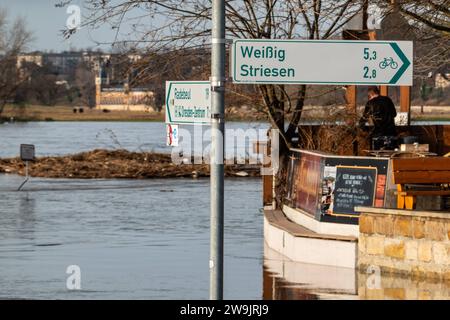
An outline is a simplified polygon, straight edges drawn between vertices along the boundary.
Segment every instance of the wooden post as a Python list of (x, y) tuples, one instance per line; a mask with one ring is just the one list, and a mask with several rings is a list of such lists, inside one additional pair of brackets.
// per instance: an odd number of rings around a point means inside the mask
[(408, 125), (410, 124), (411, 112), (410, 113), (411, 97), (411, 87), (409, 86), (400, 86), (400, 111), (403, 112), (407, 112)]
[(403, 112), (408, 112), (408, 116), (409, 116), (411, 100), (411, 90), (410, 86), (400, 86), (400, 111)]
[[(274, 175), (262, 175), (263, 185), (263, 206), (267, 206), (272, 205), (274, 197), (273, 196), (273, 181)], [(267, 142), (262, 142), (258, 141), (253, 143), (253, 152), (257, 154), (262, 154), (264, 158), (263, 165), (264, 168), (270, 168), (272, 165), (271, 158), (270, 149)]]
[[(357, 116), (357, 87), (354, 85), (350, 85), (352, 86), (347, 86), (346, 90), (346, 94), (345, 96), (346, 100), (347, 114), (353, 117), (349, 120), (351, 121), (350, 125), (356, 128)], [(353, 155), (358, 155), (358, 146), (356, 130), (355, 131), (352, 138), (353, 138), (352, 149)]]
[[(355, 115), (351, 122), (355, 122), (357, 112), (357, 87), (354, 85), (346, 86), (346, 93), (345, 95), (347, 111), (350, 114)], [(367, 32), (359, 30), (344, 30), (343, 35), (343, 39), (348, 40), (358, 40), (367, 39)]]
[(273, 175), (263, 175), (263, 205), (266, 206), (271, 206), (273, 202)]
[[(356, 115), (357, 107), (357, 89), (355, 85), (350, 85), (352, 86), (347, 86), (346, 91), (346, 96), (345, 94), (346, 100), (346, 104), (348, 113), (354, 115)], [(354, 121), (354, 119), (351, 120)]]

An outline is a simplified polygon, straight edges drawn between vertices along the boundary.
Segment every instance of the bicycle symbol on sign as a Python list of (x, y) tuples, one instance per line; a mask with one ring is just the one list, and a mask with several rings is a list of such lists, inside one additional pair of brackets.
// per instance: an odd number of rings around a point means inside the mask
[(384, 69), (390, 66), (392, 69), (396, 69), (398, 67), (398, 63), (394, 61), (395, 60), (391, 57), (387, 58), (385, 58), (379, 63), (379, 67), (382, 69)]

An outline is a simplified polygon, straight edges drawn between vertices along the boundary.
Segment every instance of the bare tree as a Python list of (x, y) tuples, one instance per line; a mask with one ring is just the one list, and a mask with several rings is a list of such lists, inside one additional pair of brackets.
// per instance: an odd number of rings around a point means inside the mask
[(392, 10), (398, 10), (406, 17), (434, 30), (447, 33), (450, 33), (450, 0), (374, 0), (373, 2), (383, 6), (388, 6)]
[[(123, 0), (119, 1), (103, 0), (87, 0), (85, 11), (89, 13), (83, 20), (85, 26), (97, 27), (103, 25), (108, 25), (116, 31), (115, 42), (134, 44), (136, 48), (143, 49), (154, 54), (167, 54), (171, 52), (176, 59), (178, 53), (197, 48), (210, 50), (211, 24), (211, 0)], [(226, 12), (226, 38), (231, 39), (243, 38), (250, 39), (327, 39), (340, 36), (345, 25), (365, 8), (369, 0), (225, 0)], [(289, 147), (293, 146), (293, 141), (299, 126), (307, 93), (307, 85), (290, 86), (266, 84), (256, 86), (262, 104), (273, 127), (279, 129), (282, 138), (280, 145), (280, 166), (278, 183), (279, 195), (284, 193), (283, 179), (288, 161)], [(66, 30), (66, 35), (73, 34), (75, 30)], [(233, 89), (233, 85), (227, 85), (227, 90)]]
[(91, 108), (95, 106), (95, 76), (94, 72), (87, 63), (83, 62), (76, 67), (75, 73), (75, 84), (78, 94), (79, 101), (83, 104), (81, 105)]
[(377, 5), (382, 9), (383, 22), (387, 21), (385, 28), (390, 30), (391, 35), (397, 33), (397, 38), (392, 39), (388, 36), (389, 40), (414, 40), (415, 55), (414, 68), (414, 77), (417, 84), (422, 83), (427, 79), (429, 74), (442, 73), (448, 73), (450, 66), (450, 0), (373, 0), (372, 2)]
[(32, 33), (26, 28), (26, 24), (24, 18), (18, 18), (12, 22), (8, 20), (8, 12), (4, 9), (0, 8), (0, 115), (1, 115), (7, 102), (11, 101), (15, 95), (18, 87), (26, 78), (19, 71), (17, 57), (18, 54), (23, 51), (32, 40)]
[(156, 109), (160, 111), (164, 103), (164, 91), (165, 81), (173, 79), (182, 80), (201, 80), (209, 78), (210, 68), (210, 54), (207, 49), (197, 48), (190, 48), (186, 49), (180, 49), (172, 51), (156, 53), (152, 52), (143, 55), (143, 58), (132, 66), (134, 72), (131, 73), (135, 76), (130, 81), (130, 86), (144, 86), (151, 89), (154, 93), (154, 104)]
[[(126, 0), (120, 1), (98, 0), (87, 0), (85, 11), (90, 13), (84, 17), (84, 24), (96, 27), (105, 24), (116, 30), (115, 42), (124, 42), (148, 50), (155, 54), (162, 54), (196, 48), (209, 48), (211, 29), (211, 0), (186, 0), (182, 1), (170, 0)], [(226, 29), (228, 38), (283, 39), (327, 39), (339, 35), (344, 25), (361, 11), (367, 0), (259, 0), (228, 0), (226, 4)], [(288, 91), (284, 85), (263, 85), (258, 86), (262, 101), (272, 125), (280, 130), (286, 148), (291, 145), (291, 141), (299, 124), (306, 95), (306, 89), (304, 85), (292, 87)], [(68, 36), (76, 30), (66, 30)], [(289, 124), (286, 129), (284, 125), (288, 119)]]

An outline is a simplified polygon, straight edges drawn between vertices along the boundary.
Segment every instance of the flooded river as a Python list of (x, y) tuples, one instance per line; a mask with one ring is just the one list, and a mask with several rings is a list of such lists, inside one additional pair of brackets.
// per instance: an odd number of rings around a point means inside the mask
[[(209, 179), (123, 180), (62, 180), (32, 179), (23, 192), (14, 191), (23, 178), (0, 174), (0, 298), (115, 299), (207, 299), (209, 284)], [(226, 179), (226, 207), (225, 230), (226, 235), (225, 264), (225, 298), (260, 299), (262, 294), (262, 273), (263, 253), (261, 199), (260, 180), (251, 179)], [(66, 289), (66, 268), (71, 265), (78, 265), (81, 271), (81, 291)]]
[[(28, 123), (0, 123), (0, 158), (17, 156), (19, 152), (19, 145), (24, 143), (36, 144), (36, 156), (64, 155), (101, 148), (106, 149), (124, 148), (130, 151), (136, 151), (171, 152), (171, 147), (166, 146), (166, 131), (165, 124), (161, 122), (30, 122)], [(245, 156), (252, 148), (248, 141), (246, 146), (232, 143), (234, 129), (256, 135), (255, 140), (258, 136), (262, 140), (266, 140), (266, 132), (269, 126), (266, 122), (228, 122), (226, 128), (228, 132), (225, 145), (228, 157), (235, 155)], [(194, 132), (193, 126), (181, 126), (180, 129), (186, 130), (185, 134), (181, 133), (180, 145), (186, 149), (190, 147), (193, 153), (197, 149), (208, 146), (210, 137), (207, 126), (198, 126)], [(202, 136), (204, 139), (195, 139)]]
[[(11, 175), (0, 175), (0, 298), (80, 298), (175, 299), (208, 299), (209, 279), (209, 179), (122, 180), (70, 180), (34, 179), (26, 185), (24, 193), (15, 191), (23, 178)], [(100, 148), (123, 148), (133, 151), (147, 151), (170, 152), (170, 148), (166, 146), (164, 123), (154, 122), (31, 122), (0, 125), (0, 157), (17, 157), (20, 143), (35, 143), (37, 156), (68, 154)], [(261, 299), (263, 255), (261, 199), (261, 179), (226, 179), (226, 227), (225, 298)], [(67, 266), (78, 265), (81, 272), (81, 291), (71, 291), (66, 289)], [(267, 123), (228, 123), (227, 129), (268, 128)]]
[[(21, 193), (16, 191), (24, 177), (0, 174), (0, 298), (51, 299), (207, 299), (209, 287), (209, 179), (94, 180), (76, 180), (32, 178)], [(225, 299), (428, 299), (449, 298), (449, 285), (441, 283), (432, 283), (396, 278), (371, 279), (367, 274), (357, 274), (353, 270), (295, 263), (264, 247), (261, 183), (259, 178), (225, 179)], [(38, 155), (57, 155), (108, 147), (117, 148), (117, 144), (132, 151), (143, 149), (166, 152), (163, 123), (65, 123), (49, 122), (0, 125), (0, 157), (17, 156), (19, 143), (35, 143)], [(68, 290), (67, 281), (71, 275), (65, 272), (71, 266), (76, 266), (81, 272), (81, 290)], [(268, 124), (231, 123), (230, 128), (264, 127)]]

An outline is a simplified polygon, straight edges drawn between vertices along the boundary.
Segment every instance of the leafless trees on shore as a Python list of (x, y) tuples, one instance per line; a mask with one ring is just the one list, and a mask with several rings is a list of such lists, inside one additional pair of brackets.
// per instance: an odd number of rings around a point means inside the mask
[(18, 88), (23, 81), (26, 81), (26, 77), (20, 74), (17, 67), (17, 55), (21, 52), (25, 50), (33, 39), (32, 32), (28, 30), (24, 19), (20, 18), (13, 20), (8, 16), (8, 12), (4, 9), (0, 7), (0, 115), (1, 115), (5, 106), (15, 95)]

